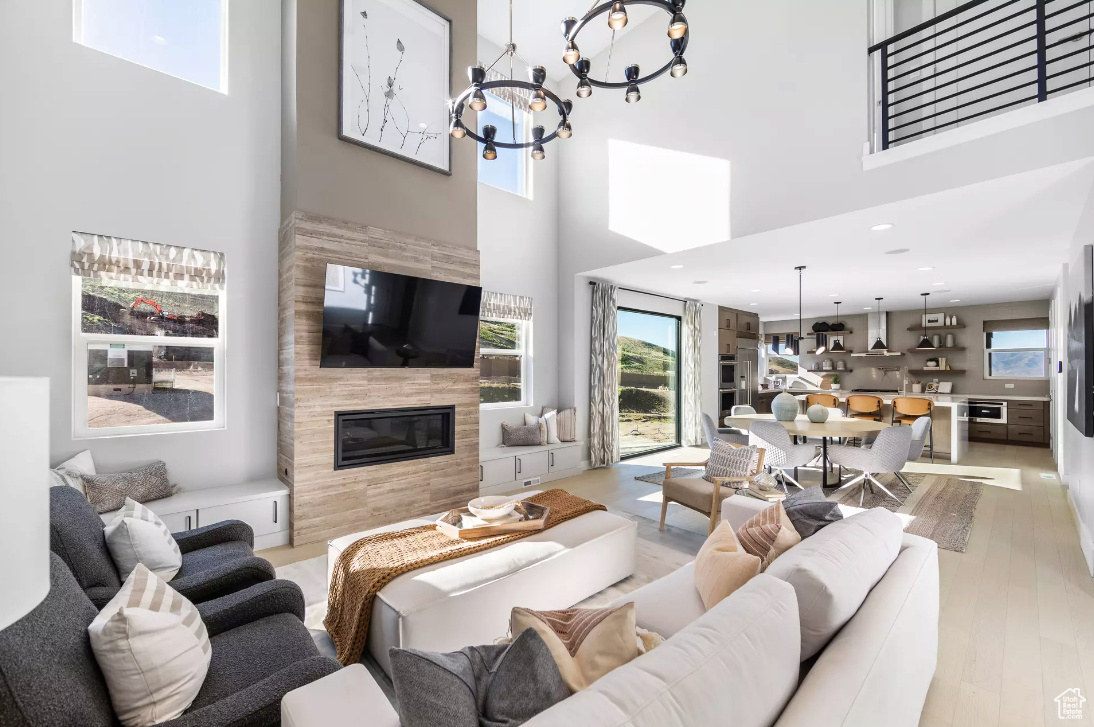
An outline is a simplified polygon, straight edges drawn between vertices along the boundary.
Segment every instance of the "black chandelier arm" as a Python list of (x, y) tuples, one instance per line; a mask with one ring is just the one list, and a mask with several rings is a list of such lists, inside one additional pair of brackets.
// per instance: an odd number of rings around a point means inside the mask
[[(598, 88), (615, 89), (626, 89), (632, 85), (642, 85), (654, 80), (670, 70), (676, 59), (683, 56), (687, 48), (689, 37), (689, 28), (680, 39), (680, 46), (667, 63), (656, 71), (632, 81), (613, 82), (597, 80), (589, 76), (583, 76), (576, 64), (568, 64), (574, 75), (580, 79), (585, 78), (592, 85)], [(608, 12), (614, 4), (614, 0), (610, 0), (592, 9), (574, 25), (568, 34), (564, 35), (564, 40), (576, 42), (576, 38), (583, 27), (593, 20)], [(625, 0), (625, 5), (646, 5), (660, 8), (669, 13), (670, 18), (678, 11), (675, 5), (669, 0)]]
[[(460, 122), (464, 129), (466, 136), (484, 144), (488, 141), (462, 122), (462, 115), (466, 102), (476, 89), (486, 91), (495, 88), (518, 88), (533, 91), (542, 90), (545, 96), (556, 105), (560, 118), (560, 125), (569, 120), (563, 100), (550, 90), (527, 81), (511, 80), (503, 80), (483, 82), (477, 86), (473, 85), (466, 89), (453, 103), (452, 120)], [(498, 148), (515, 149), (531, 148), (534, 144), (544, 144), (557, 138), (558, 128), (541, 139), (523, 143), (502, 142), (495, 139), (491, 142)]]

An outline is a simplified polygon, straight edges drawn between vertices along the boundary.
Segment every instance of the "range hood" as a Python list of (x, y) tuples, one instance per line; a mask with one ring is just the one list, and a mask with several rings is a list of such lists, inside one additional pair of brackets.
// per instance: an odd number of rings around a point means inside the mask
[(887, 344), (893, 344), (889, 339), (887, 322), (888, 313), (871, 312), (867, 314), (867, 335), (866, 350), (862, 352), (851, 353), (851, 357), (890, 357), (903, 356), (902, 352), (887, 350), (871, 350), (871, 346), (876, 342), (879, 337)]

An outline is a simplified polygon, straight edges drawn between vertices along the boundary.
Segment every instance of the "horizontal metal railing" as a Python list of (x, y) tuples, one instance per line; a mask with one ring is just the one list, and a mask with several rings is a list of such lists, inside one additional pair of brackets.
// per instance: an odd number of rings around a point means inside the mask
[(873, 67), (876, 104), (874, 150), (881, 150), (1019, 106), (1033, 104), (1094, 83), (1094, 0), (972, 0), (868, 48)]

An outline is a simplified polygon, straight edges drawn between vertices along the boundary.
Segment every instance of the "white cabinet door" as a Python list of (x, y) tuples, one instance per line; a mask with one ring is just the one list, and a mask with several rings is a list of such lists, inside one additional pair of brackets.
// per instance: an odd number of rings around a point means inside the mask
[(242, 520), (251, 526), (256, 536), (282, 531), (288, 529), (288, 494), (279, 496), (234, 503), (199, 509), (198, 518), (201, 527), (226, 520)]
[(480, 488), (486, 488), (514, 481), (516, 477), (516, 457), (506, 457), (506, 458), (491, 460), (480, 463)]
[(183, 532), (198, 527), (196, 510), (188, 510), (169, 514), (157, 515), (172, 533)]
[(576, 445), (574, 446), (556, 449), (549, 451), (549, 465), (551, 473), (577, 468), (580, 463), (580, 446)]
[(516, 479), (521, 480), (545, 474), (549, 471), (549, 452), (545, 451), (541, 451), (522, 455), (517, 455), (516, 460), (517, 466)]

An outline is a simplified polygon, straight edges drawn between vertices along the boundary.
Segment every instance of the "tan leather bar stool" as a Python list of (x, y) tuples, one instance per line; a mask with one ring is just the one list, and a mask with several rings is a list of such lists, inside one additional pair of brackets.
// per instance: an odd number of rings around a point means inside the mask
[(892, 403), (892, 414), (891, 423), (895, 425), (912, 425), (919, 417), (931, 417), (931, 425), (929, 429), (929, 442), (932, 464), (934, 460), (933, 425), (933, 412), (934, 404), (932, 400), (919, 397), (896, 397)]
[(806, 398), (806, 408), (819, 404), (829, 408), (838, 408), (840, 404), (839, 400), (836, 396), (828, 394), (815, 393), (809, 394)]
[(882, 411), (883, 402), (881, 398), (873, 395), (868, 395), (856, 394), (847, 397), (845, 412), (848, 417), (879, 422), (883, 420)]

